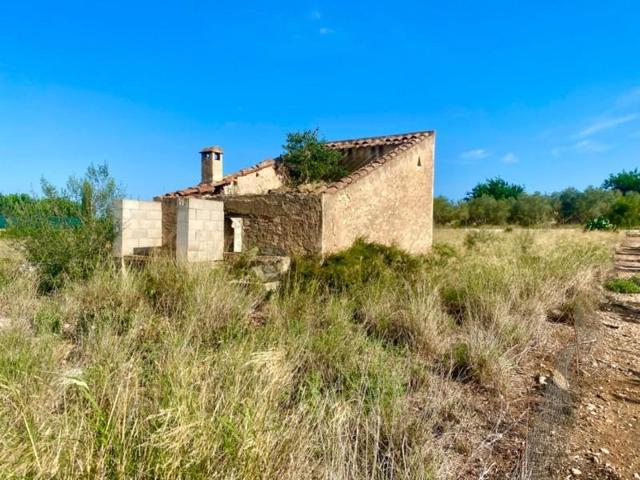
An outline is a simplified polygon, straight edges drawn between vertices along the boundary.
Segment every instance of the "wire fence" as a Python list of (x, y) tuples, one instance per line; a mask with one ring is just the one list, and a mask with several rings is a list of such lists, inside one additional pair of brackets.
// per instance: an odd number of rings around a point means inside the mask
[(574, 423), (574, 400), (578, 393), (578, 371), (580, 362), (592, 347), (596, 334), (595, 324), (591, 318), (591, 310), (583, 306), (577, 308), (574, 317), (574, 340), (559, 352), (555, 360), (554, 370), (544, 386), (543, 398), (539, 405), (527, 437), (524, 457), (519, 467), (513, 476), (514, 480), (539, 480), (553, 478), (560, 459), (564, 456), (570, 426)]

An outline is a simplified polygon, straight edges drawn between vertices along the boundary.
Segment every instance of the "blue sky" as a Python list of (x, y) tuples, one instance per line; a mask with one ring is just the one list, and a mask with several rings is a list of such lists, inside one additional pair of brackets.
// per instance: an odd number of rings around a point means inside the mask
[(0, 1), (0, 193), (38, 190), (40, 176), (60, 184), (71, 174), (81, 174), (89, 163), (106, 162), (132, 198), (145, 198), (199, 182), (199, 148), (215, 143), (224, 146), (226, 173), (278, 154), (287, 131), (319, 127), (326, 138), (335, 139), (428, 129), (437, 130), (436, 193), (459, 198), (479, 180), (496, 175), (526, 185), (528, 190), (553, 191), (572, 185), (600, 184), (609, 173), (638, 166), (640, 154), (640, 1), (396, 1), (392, 2), (286, 1), (277, 2), (92, 0), (94, 1)]

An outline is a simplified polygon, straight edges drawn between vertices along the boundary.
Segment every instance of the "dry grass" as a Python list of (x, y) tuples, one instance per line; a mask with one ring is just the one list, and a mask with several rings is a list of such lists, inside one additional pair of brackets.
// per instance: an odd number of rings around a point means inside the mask
[[(454, 250), (437, 247), (410, 279), (393, 274), (331, 293), (315, 281), (295, 282), (267, 300), (265, 293), (230, 282), (227, 271), (198, 268), (186, 270), (161, 260), (140, 272), (119, 273), (105, 268), (84, 284), (71, 284), (52, 296), (37, 296), (34, 273), (12, 264), (3, 264), (0, 280), (0, 314), (21, 320), (0, 331), (0, 478), (239, 478), (422, 479), (459, 478), (478, 446), (470, 427), (477, 423), (467, 385), (499, 392), (509, 387), (511, 371), (529, 345), (546, 342), (545, 313), (555, 307), (567, 308), (593, 291), (594, 279), (608, 265), (614, 234), (585, 234), (576, 231), (499, 233), (465, 248), (464, 230), (436, 232), (437, 242), (446, 235)], [(262, 321), (255, 323), (252, 313), (260, 304)]]
[(13, 247), (12, 242), (8, 239), (2, 237), (2, 230), (0, 230), (0, 261), (5, 260), (9, 260), (16, 261), (20, 259), (19, 252)]
[(601, 242), (607, 245), (612, 245), (620, 239), (624, 232), (617, 232), (595, 231), (586, 232), (580, 227), (571, 226), (569, 227), (548, 229), (544, 228), (527, 229), (519, 227), (501, 228), (497, 227), (475, 228), (436, 228), (434, 231), (434, 244), (441, 243), (446, 243), (452, 245), (461, 246), (464, 244), (465, 236), (470, 232), (482, 230), (497, 233), (509, 233), (509, 231), (514, 234), (531, 234), (535, 236), (537, 243), (548, 246), (556, 244), (559, 241), (580, 241), (584, 239), (591, 241)]

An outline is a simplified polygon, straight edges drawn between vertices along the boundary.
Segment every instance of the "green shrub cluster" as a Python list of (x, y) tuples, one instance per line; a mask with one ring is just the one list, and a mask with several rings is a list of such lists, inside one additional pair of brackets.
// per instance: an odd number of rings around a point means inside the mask
[(338, 253), (330, 255), (322, 260), (315, 256), (296, 259), (290, 275), (297, 281), (314, 281), (334, 291), (342, 290), (356, 287), (381, 280), (399, 277), (409, 278), (418, 271), (421, 263), (419, 258), (408, 254), (401, 249), (368, 242), (358, 238), (350, 248)]
[(115, 235), (111, 212), (113, 200), (122, 196), (122, 192), (110, 176), (106, 165), (90, 166), (82, 178), (71, 177), (64, 188), (59, 190), (45, 180), (42, 181), (42, 198), (28, 200), (21, 198), (7, 206), (9, 224), (6, 235), (15, 240), (27, 260), (40, 271), (40, 288), (44, 291), (51, 291), (60, 287), (66, 280), (87, 279), (96, 268), (109, 259), (111, 250), (111, 243)]
[(585, 226), (585, 230), (592, 231), (614, 231), (616, 228), (616, 226), (610, 222), (607, 218), (603, 217), (597, 217), (588, 221)]
[(605, 284), (605, 288), (615, 293), (634, 294), (640, 293), (640, 278), (635, 276), (630, 278), (618, 278), (609, 280)]
[(295, 185), (318, 182), (337, 180), (345, 176), (348, 172), (342, 161), (342, 155), (340, 151), (328, 148), (319, 137), (318, 129), (291, 133), (287, 135), (286, 143), (283, 147), (284, 152), (281, 158), (289, 176), (291, 183)]

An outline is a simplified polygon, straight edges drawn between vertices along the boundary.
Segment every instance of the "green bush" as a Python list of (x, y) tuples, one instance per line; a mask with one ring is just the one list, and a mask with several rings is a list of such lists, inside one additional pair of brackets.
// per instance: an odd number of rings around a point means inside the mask
[(640, 293), (640, 278), (636, 277), (631, 277), (633, 278), (625, 279), (619, 278), (610, 280), (605, 283), (605, 288), (611, 291), (616, 293), (620, 293), (631, 294)]
[[(111, 206), (114, 199), (121, 196), (121, 191), (110, 176), (106, 165), (96, 167), (91, 165), (81, 179), (70, 177), (65, 188), (59, 191), (45, 180), (42, 181), (43, 197), (37, 201), (16, 204), (10, 219), (8, 234), (13, 237), (27, 260), (38, 269), (40, 277), (40, 288), (44, 291), (52, 291), (62, 286), (67, 279), (88, 279), (97, 266), (109, 259), (111, 250), (111, 243), (115, 235), (111, 212)], [(71, 217), (75, 221), (66, 221)]]
[(294, 185), (322, 181), (335, 181), (345, 176), (348, 172), (342, 161), (342, 153), (327, 147), (318, 137), (318, 129), (291, 133), (287, 134), (287, 141), (283, 148), (285, 152), (282, 156), (283, 162)]
[(434, 223), (437, 225), (448, 225), (454, 223), (457, 219), (457, 207), (455, 203), (443, 196), (438, 196), (434, 198), (433, 209)]
[(510, 216), (513, 203), (515, 200), (511, 198), (497, 200), (491, 196), (487, 195), (479, 197), (475, 197), (467, 202), (468, 208), (468, 214), (469, 222), (474, 225), (503, 225), (507, 223)]
[(603, 217), (598, 217), (588, 221), (585, 226), (585, 230), (592, 231), (612, 231), (616, 229), (616, 226), (611, 223), (607, 218)]
[(630, 192), (618, 198), (611, 206), (606, 216), (611, 223), (619, 227), (626, 228), (631, 228), (640, 225), (640, 194), (636, 192)]
[(553, 217), (553, 208), (548, 197), (535, 192), (533, 195), (523, 194), (518, 197), (513, 204), (510, 217), (510, 223), (514, 223), (526, 227), (534, 226), (549, 223)]
[(360, 286), (366, 283), (389, 277), (398, 275), (407, 277), (418, 271), (420, 264), (420, 259), (407, 253), (396, 247), (390, 247), (375, 243), (371, 243), (358, 238), (350, 249), (328, 256), (322, 262), (316, 257), (306, 257), (296, 259), (293, 265), (292, 276), (310, 281), (315, 281), (333, 290), (349, 289)]

